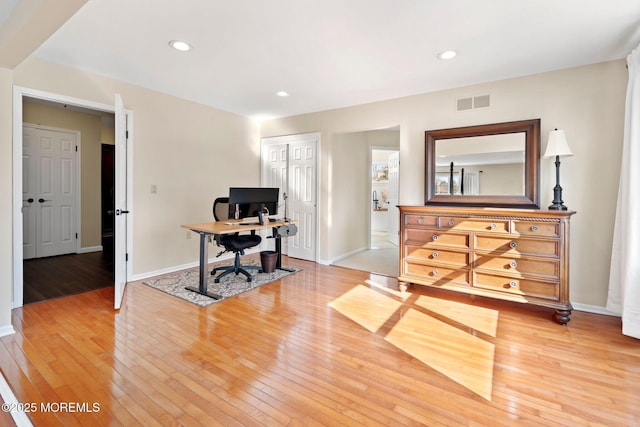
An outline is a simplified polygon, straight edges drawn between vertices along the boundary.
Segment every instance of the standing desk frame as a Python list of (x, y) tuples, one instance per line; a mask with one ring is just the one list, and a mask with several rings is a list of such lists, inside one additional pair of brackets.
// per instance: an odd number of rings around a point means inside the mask
[[(281, 220), (274, 221), (276, 222), (267, 221), (263, 224), (257, 224), (244, 225), (239, 221), (223, 221), (188, 224), (184, 224), (180, 227), (186, 228), (198, 234), (200, 239), (199, 260), (199, 283), (198, 287), (192, 286), (186, 287), (186, 289), (215, 299), (221, 299), (224, 297), (208, 291), (208, 278), (209, 274), (207, 269), (208, 263), (208, 248), (209, 238), (212, 236), (267, 229), (272, 229), (273, 236), (276, 240), (275, 245), (278, 258), (277, 259), (276, 268), (291, 271), (281, 266), (281, 238), (286, 236), (279, 235), (278, 230), (283, 227), (297, 224), (297, 221), (290, 220), (286, 222)], [(288, 235), (296, 234), (294, 232)]]

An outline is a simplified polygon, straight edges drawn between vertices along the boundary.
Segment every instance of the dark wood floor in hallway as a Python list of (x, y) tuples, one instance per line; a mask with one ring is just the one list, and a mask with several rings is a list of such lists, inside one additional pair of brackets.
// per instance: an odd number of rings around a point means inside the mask
[(620, 318), (575, 312), (565, 328), (552, 321), (552, 310), (411, 286), (406, 293), (397, 292), (396, 280), (353, 270), (290, 259), (285, 262), (303, 271), (202, 309), (137, 282), (128, 283), (122, 308), (114, 312), (112, 287), (29, 305), (12, 311), (16, 334), (0, 338), (0, 369), (21, 402), (86, 404), (84, 411), (38, 411), (30, 415), (36, 426), (404, 426), (511, 426), (515, 425), (626, 426), (640, 424), (640, 342), (621, 335)]
[(25, 304), (76, 294), (109, 286), (113, 286), (114, 280), (113, 263), (104, 257), (102, 252), (91, 252), (89, 253), (64, 255), (26, 260), (23, 263), (23, 275), (24, 279), (23, 296)]

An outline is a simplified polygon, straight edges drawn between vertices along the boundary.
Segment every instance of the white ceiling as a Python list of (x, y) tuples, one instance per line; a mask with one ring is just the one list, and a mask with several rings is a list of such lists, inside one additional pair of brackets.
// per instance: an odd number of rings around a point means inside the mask
[[(263, 118), (287, 116), (342, 107), (623, 58), (640, 43), (640, 0), (228, 0), (90, 0), (36, 51), (37, 57), (93, 72), (246, 116)], [(195, 47), (188, 53), (172, 50), (167, 44), (172, 39), (186, 40)], [(456, 49), (460, 55), (451, 61), (438, 60), (435, 55), (446, 49)], [(292, 95), (283, 99), (274, 94), (282, 89)]]

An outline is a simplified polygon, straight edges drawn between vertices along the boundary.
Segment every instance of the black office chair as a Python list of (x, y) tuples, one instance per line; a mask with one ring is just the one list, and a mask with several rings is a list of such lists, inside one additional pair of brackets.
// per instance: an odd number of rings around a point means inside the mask
[[(215, 275), (217, 272), (222, 271), (215, 279), (215, 283), (219, 283), (221, 278), (232, 273), (238, 274), (241, 273), (247, 277), (247, 282), (252, 282), (252, 275), (246, 270), (253, 269), (261, 270), (261, 266), (243, 265), (240, 264), (240, 256), (244, 254), (244, 250), (259, 245), (262, 239), (258, 234), (257, 236), (253, 230), (250, 234), (242, 235), (238, 233), (217, 235), (215, 237), (216, 244), (225, 249), (216, 255), (219, 256), (226, 252), (230, 251), (235, 253), (234, 266), (224, 266), (215, 268), (211, 271), (211, 275)], [(213, 207), (213, 213), (215, 221), (223, 221), (228, 219), (229, 207), (229, 197), (221, 197), (214, 200)]]

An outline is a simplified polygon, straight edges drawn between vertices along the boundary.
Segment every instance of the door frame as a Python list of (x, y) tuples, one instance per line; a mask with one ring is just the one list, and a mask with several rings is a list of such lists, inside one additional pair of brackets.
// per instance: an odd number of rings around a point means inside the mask
[[(115, 106), (30, 88), (13, 85), (13, 159), (12, 163), (13, 177), (13, 199), (12, 203), (13, 245), (12, 257), (13, 271), (13, 294), (12, 309), (23, 306), (23, 262), (22, 247), (23, 243), (22, 198), (22, 149), (23, 97), (39, 99), (115, 114)], [(133, 139), (130, 135), (127, 153), (127, 177), (126, 190), (128, 206), (132, 206), (133, 183), (131, 178), (133, 170)], [(127, 253), (132, 254), (132, 218), (127, 216)], [(128, 121), (132, 124), (132, 111), (126, 110)], [(132, 270), (131, 263), (127, 269), (127, 276)]]
[(22, 126), (37, 129), (42, 129), (48, 131), (71, 133), (76, 135), (76, 144), (77, 148), (75, 154), (75, 174), (74, 178), (75, 182), (74, 213), (76, 219), (75, 224), (75, 232), (77, 236), (75, 244), (75, 249), (76, 253), (81, 253), (81, 240), (82, 236), (81, 231), (82, 230), (81, 223), (81, 164), (81, 133), (79, 130), (40, 125), (31, 123), (23, 123)]

